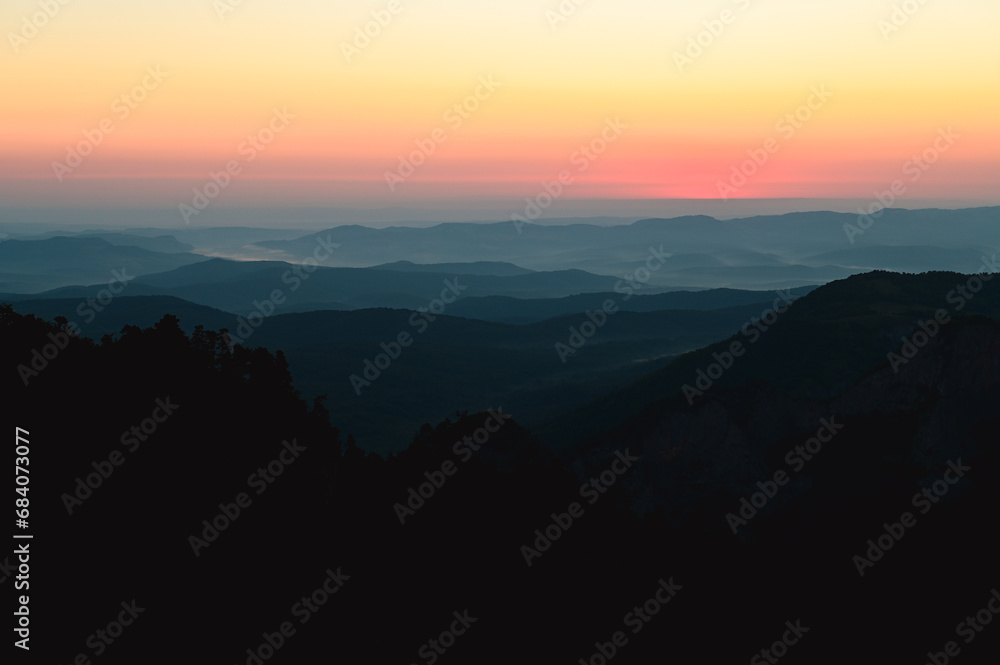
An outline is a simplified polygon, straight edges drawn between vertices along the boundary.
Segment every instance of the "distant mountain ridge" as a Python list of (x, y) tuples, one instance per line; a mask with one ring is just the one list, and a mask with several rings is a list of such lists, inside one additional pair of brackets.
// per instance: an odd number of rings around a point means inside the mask
[[(601, 274), (628, 274), (641, 266), (652, 246), (673, 255), (670, 261), (650, 275), (651, 284), (690, 287), (784, 288), (834, 280), (873, 269), (900, 269), (915, 272), (934, 270), (975, 271), (977, 252), (994, 253), (1000, 246), (1000, 206), (954, 210), (885, 210), (870, 219), (854, 213), (812, 212), (722, 220), (704, 216), (688, 216), (669, 219), (646, 218), (627, 225), (605, 227), (583, 224), (560, 226), (526, 225), (520, 230), (512, 223), (471, 224), (451, 223), (425, 228), (340, 226), (292, 240), (267, 240), (256, 245), (288, 255), (303, 256), (322, 238), (329, 238), (346, 248), (339, 265), (378, 265), (393, 261), (428, 263), (451, 261), (458, 255), (467, 261), (506, 261), (531, 270), (578, 268)], [(889, 254), (880, 254), (881, 248), (897, 248)], [(907, 257), (907, 247), (916, 248)]]
[[(298, 266), (314, 260), (319, 247), (336, 248), (319, 264), (328, 268), (369, 268), (414, 274), (446, 273), (509, 277), (574, 270), (621, 279), (642, 275), (649, 288), (678, 289), (730, 288), (767, 290), (826, 283), (875, 269), (917, 273), (938, 270), (969, 272), (977, 270), (980, 255), (992, 256), (1000, 250), (1000, 206), (952, 210), (883, 210), (871, 215), (817, 211), (722, 220), (706, 216), (641, 219), (630, 224), (606, 226), (585, 223), (517, 226), (513, 223), (447, 223), (434, 226), (372, 228), (352, 224), (315, 232), (285, 228), (124, 229), (45, 234), (7, 238), (0, 248), (0, 293), (35, 293), (73, 285), (98, 283), (103, 275), (124, 265), (135, 275), (159, 273), (210, 258), (247, 262), (283, 261)], [(390, 289), (384, 302), (357, 301), (328, 294), (294, 303), (330, 303), (338, 307), (390, 305), (411, 306), (405, 289)], [(587, 285), (583, 288), (533, 293), (530, 297), (558, 297), (593, 290)], [(652, 254), (665, 257), (663, 261), (649, 261)]]
[[(554, 298), (582, 293), (605, 292), (613, 290), (620, 280), (579, 270), (532, 272), (502, 276), (445, 272), (413, 272), (368, 268), (341, 268), (319, 267), (307, 270), (305, 266), (280, 262), (241, 262), (222, 259), (210, 259), (162, 273), (143, 276), (129, 283), (127, 295), (170, 295), (192, 302), (243, 315), (253, 309), (254, 303), (268, 299), (277, 291), (281, 292), (284, 304), (294, 307), (303, 303), (318, 307), (330, 302), (332, 309), (378, 307), (409, 309), (425, 307), (445, 293), (449, 301), (474, 295), (500, 295), (524, 298)], [(33, 298), (56, 297), (90, 297), (102, 288), (101, 283), (86, 287), (70, 287), (34, 294)]]
[[(700, 291), (676, 291), (648, 295), (634, 294), (626, 299), (619, 293), (612, 292), (584, 294), (554, 299), (523, 299), (500, 296), (470, 297), (455, 303), (450, 311), (453, 315), (484, 320), (521, 324), (535, 322), (575, 313), (600, 310), (606, 300), (612, 300), (621, 311), (646, 312), (669, 310), (695, 310), (708, 311), (757, 304), (768, 306), (775, 300), (775, 291), (750, 291), (730, 289), (711, 289)], [(802, 297), (817, 287), (807, 286), (790, 289), (790, 294), (795, 297)]]
[(402, 272), (423, 272), (468, 274), (498, 276), (508, 276), (529, 274), (537, 271), (525, 269), (511, 263), (490, 261), (480, 261), (468, 263), (448, 263), (418, 264), (408, 261), (398, 261), (370, 267), (376, 270), (390, 270)]
[(113, 278), (113, 270), (123, 271), (132, 276), (137, 276), (164, 271), (205, 261), (205, 257), (179, 250), (172, 243), (173, 251), (166, 253), (129, 245), (116, 244), (97, 236), (72, 237), (57, 236), (51, 238), (33, 241), (12, 239), (0, 243), (0, 291), (27, 293), (37, 293), (69, 284), (85, 284), (106, 283)]

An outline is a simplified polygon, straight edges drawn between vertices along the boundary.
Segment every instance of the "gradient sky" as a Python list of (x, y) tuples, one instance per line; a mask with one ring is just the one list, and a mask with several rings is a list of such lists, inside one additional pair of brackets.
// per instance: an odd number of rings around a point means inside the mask
[[(349, 62), (342, 48), (389, 0), (65, 0), (51, 18), (41, 15), (39, 0), (4, 0), (0, 9), (0, 205), (174, 206), (192, 201), (193, 190), (234, 160), (241, 169), (212, 205), (356, 205), (389, 208), (435, 197), (535, 197), (565, 169), (572, 173), (564, 198), (721, 198), (719, 185), (770, 138), (777, 150), (728, 196), (735, 198), (870, 198), (899, 179), (906, 183), (903, 198), (1000, 204), (1000, 4), (993, 0), (927, 0), (890, 33), (894, 2), (786, 0), (587, 0), (565, 17), (557, 0), (397, 0), (401, 10)], [(101, 124), (114, 127), (79, 165), (57, 178), (53, 163), (67, 161), (67, 149), (100, 131)], [(243, 143), (271, 123), (276, 108), (296, 117), (250, 161)], [(385, 176), (427, 139), (436, 147), (412, 175), (390, 189)], [(947, 127), (959, 136), (917, 180), (909, 161), (930, 148)], [(459, 124), (447, 113), (490, 77), (501, 85)], [(582, 161), (578, 150), (599, 138), (608, 118), (628, 125), (602, 155)], [(681, 70), (675, 58), (726, 10), (732, 20), (701, 36), (704, 49)], [(150, 67), (167, 74), (131, 109), (119, 100), (145, 81)], [(807, 113), (799, 108), (824, 86), (833, 96)], [(798, 111), (809, 118), (791, 130), (781, 119)]]

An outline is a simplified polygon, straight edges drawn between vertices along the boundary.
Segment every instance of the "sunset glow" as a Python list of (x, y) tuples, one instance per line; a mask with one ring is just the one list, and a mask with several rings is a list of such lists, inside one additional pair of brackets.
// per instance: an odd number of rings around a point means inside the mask
[[(499, 0), (342, 1), (192, 0), (78, 1), (6, 0), (0, 19), (6, 42), (0, 52), (0, 195), (7, 205), (94, 204), (119, 192), (121, 179), (138, 181), (139, 204), (177, 206), (234, 159), (242, 166), (219, 205), (251, 204), (258, 183), (266, 183), (272, 203), (331, 205), (348, 202), (390, 207), (427, 197), (528, 196), (569, 168), (573, 198), (722, 198), (722, 184), (763, 149), (732, 198), (865, 197), (901, 176), (907, 162), (931, 149), (942, 129), (959, 137), (911, 185), (908, 196), (999, 203), (996, 181), (1000, 168), (1000, 4), (983, 0), (912, 3), (912, 16), (883, 1), (721, 0), (710, 2)], [(615, 119), (626, 127), (618, 139), (601, 146), (602, 128)], [(267, 131), (276, 112), (290, 120), (280, 132)], [(588, 146), (601, 153), (574, 164), (573, 157)]]

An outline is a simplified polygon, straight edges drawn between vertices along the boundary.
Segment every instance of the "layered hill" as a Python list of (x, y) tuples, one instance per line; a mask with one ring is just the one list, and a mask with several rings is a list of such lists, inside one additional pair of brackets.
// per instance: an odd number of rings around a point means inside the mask
[(37, 293), (70, 284), (108, 283), (121, 275), (132, 277), (165, 271), (203, 261), (205, 257), (187, 252), (185, 248), (165, 239), (147, 245), (161, 247), (160, 251), (123, 243), (129, 239), (121, 237), (112, 238), (115, 242), (97, 236), (77, 237), (59, 236), (41, 240), (10, 240), (0, 243), (0, 292), (21, 293)]
[[(587, 315), (583, 311), (521, 326), (406, 310), (380, 309), (274, 314), (254, 328), (245, 318), (170, 296), (119, 296), (99, 312), (84, 300), (62, 298), (15, 301), (16, 311), (53, 320), (60, 316), (79, 325), (81, 334), (96, 340), (119, 333), (126, 327), (154, 325), (165, 314), (173, 314), (188, 333), (200, 326), (208, 330), (228, 330), (240, 345), (283, 351), (297, 386), (308, 399), (325, 394), (335, 425), (356, 436), (363, 447), (385, 453), (399, 448), (427, 418), (442, 419), (458, 409), (474, 410), (498, 403), (513, 409), (526, 424), (540, 423), (620, 385), (624, 385), (667, 363), (671, 357), (728, 335), (770, 306), (776, 294), (732, 294), (721, 299), (710, 294), (708, 302), (769, 299), (758, 303), (718, 309), (706, 309), (627, 311)], [(409, 345), (402, 349), (398, 344), (401, 335), (408, 335)], [(398, 357), (387, 357), (386, 347)]]

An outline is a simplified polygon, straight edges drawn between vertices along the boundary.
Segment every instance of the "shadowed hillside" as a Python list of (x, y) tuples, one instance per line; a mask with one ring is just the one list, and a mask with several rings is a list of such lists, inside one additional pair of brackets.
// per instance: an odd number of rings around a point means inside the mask
[[(934, 289), (970, 278), (954, 274), (894, 275), (874, 273), (819, 289), (786, 312), (780, 322), (751, 348), (776, 372), (720, 381), (690, 406), (674, 387), (620, 412), (602, 436), (584, 436), (558, 453), (522, 427), (510, 408), (490, 408), (419, 428), (405, 452), (385, 458), (365, 453), (329, 426), (323, 402), (305, 403), (296, 393), (284, 354), (229, 346), (221, 335), (200, 329), (188, 336), (173, 317), (96, 342), (67, 338), (53, 324), (0, 309), (5, 393), (31, 447), (32, 522), (47, 535), (31, 544), (45, 583), (35, 596), (32, 618), (42, 625), (71, 626), (58, 644), (39, 643), (47, 660), (68, 662), (126, 601), (143, 609), (128, 637), (108, 647), (100, 662), (136, 662), (156, 643), (164, 658), (182, 658), (190, 648), (172, 637), (182, 630), (212, 662), (255, 662), (246, 652), (271, 644), (287, 662), (314, 662), (320, 658), (406, 662), (461, 617), (468, 629), (446, 654), (457, 662), (566, 661), (587, 660), (623, 631), (614, 662), (643, 664), (681, 644), (695, 643), (706, 662), (742, 661), (792, 625), (805, 630), (785, 662), (841, 662), (862, 650), (880, 660), (918, 662), (953, 638), (956, 622), (986, 606), (996, 569), (991, 517), (1000, 506), (995, 404), (1000, 396), (1000, 335), (993, 282), (966, 304), (965, 314), (946, 324), (896, 371), (880, 354), (915, 329), (901, 322), (935, 312)], [(831, 330), (796, 348), (764, 343), (783, 327), (822, 323)], [(806, 390), (799, 387), (816, 359), (832, 353), (842, 367)], [(987, 662), (999, 636), (985, 631), (961, 651), (968, 662)], [(330, 595), (312, 609), (304, 603), (325, 582)], [(677, 370), (674, 365), (635, 384), (651, 386)], [(608, 399), (587, 408), (607, 416)], [(847, 615), (842, 610), (860, 596), (867, 600)], [(27, 387), (18, 376), (35, 362)]]

